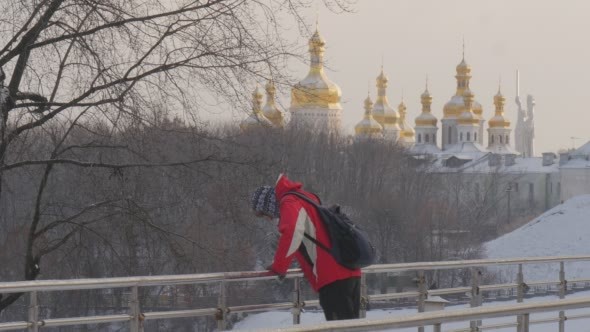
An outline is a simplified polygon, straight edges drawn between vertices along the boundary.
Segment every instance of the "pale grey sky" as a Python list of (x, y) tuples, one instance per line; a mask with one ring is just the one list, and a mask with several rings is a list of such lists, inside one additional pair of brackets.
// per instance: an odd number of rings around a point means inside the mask
[[(493, 0), (358, 0), (355, 13), (336, 15), (322, 8), (320, 12), (320, 31), (327, 43), (326, 59), (329, 65), (328, 76), (341, 87), (344, 111), (343, 120), (345, 127), (350, 131), (361, 118), (369, 79), (373, 98), (375, 94), (374, 80), (379, 73), (382, 55), (386, 72), (390, 80), (388, 93), (392, 106), (397, 107), (400, 101), (402, 88), (408, 111), (409, 121), (412, 125), (421, 108), (419, 96), (424, 91), (425, 77), (429, 76), (429, 89), (433, 96), (433, 112), (440, 120), (443, 106), (455, 92), (455, 67), (461, 61), (462, 37), (466, 44), (466, 60), (472, 67), (471, 89), (483, 107), (486, 121), (493, 116), (493, 97), (498, 89), (498, 80), (502, 76), (502, 91), (507, 99), (506, 111), (513, 128), (516, 122), (515, 87), (515, 71), (519, 68), (521, 98), (526, 106), (526, 94), (533, 94), (536, 100), (536, 153), (572, 147), (572, 137), (578, 137), (576, 148), (590, 139), (590, 113), (586, 110), (590, 83), (590, 18), (590, 2), (586, 0)], [(296, 64), (295, 69), (302, 78), (307, 74), (305, 66)], [(310, 11), (309, 24), (314, 24), (316, 14)], [(281, 96), (286, 103), (289, 96)]]

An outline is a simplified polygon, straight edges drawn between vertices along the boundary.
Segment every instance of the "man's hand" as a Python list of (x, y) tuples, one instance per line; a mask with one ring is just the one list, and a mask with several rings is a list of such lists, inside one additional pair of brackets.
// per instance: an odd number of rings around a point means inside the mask
[(272, 264), (268, 266), (267, 265), (266, 270), (268, 270), (270, 275), (277, 275), (277, 276), (280, 281), (284, 280), (284, 279), (286, 275), (284, 274), (277, 273), (272, 267)]

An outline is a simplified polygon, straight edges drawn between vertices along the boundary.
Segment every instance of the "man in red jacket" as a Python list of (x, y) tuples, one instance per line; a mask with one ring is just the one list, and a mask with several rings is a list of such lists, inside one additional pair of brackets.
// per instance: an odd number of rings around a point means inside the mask
[(268, 268), (271, 272), (283, 277), (295, 256), (312, 288), (319, 293), (320, 304), (327, 320), (353, 319), (359, 317), (360, 299), (360, 269), (351, 270), (338, 264), (332, 256), (325, 250), (317, 246), (305, 234), (315, 239), (327, 247), (331, 248), (329, 235), (314, 206), (294, 195), (289, 195), (288, 192), (299, 192), (319, 203), (318, 197), (301, 189), (303, 184), (289, 180), (285, 175), (281, 174), (274, 188), (270, 186), (259, 187), (252, 195), (251, 204), (256, 215), (260, 217), (279, 218), (279, 225), (280, 239), (273, 263)]

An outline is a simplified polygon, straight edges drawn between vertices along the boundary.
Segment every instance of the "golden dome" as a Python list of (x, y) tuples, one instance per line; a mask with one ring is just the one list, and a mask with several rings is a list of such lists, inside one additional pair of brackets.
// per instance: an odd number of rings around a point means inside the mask
[[(463, 96), (466, 90), (469, 90), (469, 85), (471, 77), (471, 68), (464, 59), (457, 65), (456, 70), (457, 73), (455, 77), (457, 81), (457, 87), (456, 94), (452, 97), (450, 101), (445, 104), (443, 110), (443, 118), (447, 119), (459, 117), (465, 110), (465, 102)], [(472, 110), (476, 117), (480, 119), (483, 112), (483, 108), (481, 104), (474, 100), (472, 104)]]
[(273, 82), (269, 81), (265, 87), (267, 95), (266, 103), (262, 111), (265, 117), (271, 121), (275, 127), (279, 127), (280, 128), (284, 127), (284, 116), (282, 112), (277, 108), (275, 101), (276, 88)]
[(422, 108), (422, 112), (415, 120), (416, 126), (427, 126), (436, 127), (438, 120), (431, 112), (432, 97), (428, 89), (427, 85), (423, 94), (422, 92), (421, 98)]
[(359, 135), (374, 136), (378, 136), (382, 134), (383, 128), (373, 117), (372, 113), (373, 103), (369, 95), (364, 102), (364, 106), (365, 112), (364, 117), (355, 127), (355, 132), (357, 136)]
[(252, 94), (252, 109), (254, 113), (259, 113), (261, 112), (261, 108), (263, 96), (258, 87), (256, 87)]
[(382, 67), (380, 74), (377, 78), (377, 87), (379, 88), (383, 87), (382, 88), (386, 89), (389, 81), (387, 76), (384, 73), (383, 69)]
[(467, 64), (464, 58), (463, 58), (461, 62), (457, 65), (456, 70), (458, 75), (466, 75), (464, 76), (470, 75), (471, 71), (471, 69), (470, 65)]
[(494, 97), (495, 110), (495, 114), (489, 121), (489, 128), (506, 128), (510, 127), (510, 121), (504, 117), (504, 113), (505, 97), (501, 93), (500, 88), (497, 93)]
[(373, 115), (376, 120), (387, 130), (395, 129), (399, 130), (398, 122), (400, 117), (397, 111), (390, 106), (386, 92), (388, 85), (388, 81), (389, 81), (382, 68), (380, 74), (376, 80), (376, 85), (378, 93), (377, 99), (374, 106), (373, 111)]
[(253, 128), (266, 127), (271, 127), (272, 125), (271, 121), (266, 118), (263, 114), (261, 108), (263, 96), (257, 86), (252, 95), (252, 112), (247, 118), (243, 120), (239, 127), (243, 130), (248, 130)]
[(319, 51), (323, 52), (324, 51), (325, 41), (321, 35), (320, 36), (319, 31), (317, 27), (316, 26), (316, 30), (312, 36), (309, 41), (309, 51), (312, 52)]
[(403, 100), (402, 98), (402, 100), (398, 106), (398, 111), (401, 117), (405, 119), (405, 115), (407, 114), (407, 108)]
[(408, 139), (413, 139), (415, 135), (415, 132), (413, 128), (406, 123), (407, 108), (403, 100), (403, 98), (401, 102), (398, 106), (398, 111), (400, 115), (399, 124), (401, 131), (399, 136)]
[(474, 113), (473, 108), (473, 104), (474, 100), (473, 99), (474, 95), (469, 89), (465, 89), (463, 98), (465, 101), (464, 110), (460, 115), (457, 120), (458, 124), (479, 125), (479, 117)]
[(328, 79), (324, 72), (323, 63), (323, 56), (325, 49), (325, 41), (320, 35), (317, 29), (309, 41), (310, 63), (310, 69), (308, 75), (301, 81), (292, 88), (291, 101), (291, 109), (294, 110), (305, 108), (306, 109), (312, 108), (329, 109), (341, 109), (340, 101), (341, 91), (337, 85)]

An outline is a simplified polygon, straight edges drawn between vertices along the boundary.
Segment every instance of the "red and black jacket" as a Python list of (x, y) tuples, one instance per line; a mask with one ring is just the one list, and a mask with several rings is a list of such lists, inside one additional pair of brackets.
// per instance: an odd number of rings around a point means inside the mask
[(278, 180), (275, 189), (277, 201), (280, 202), (280, 218), (278, 227), (281, 234), (273, 263), (271, 267), (272, 271), (278, 274), (285, 274), (291, 263), (293, 258), (297, 258), (305, 276), (315, 291), (335, 281), (352, 277), (360, 277), (361, 273), (360, 269), (351, 270), (338, 264), (330, 254), (305, 237), (304, 232), (329, 248), (331, 248), (329, 236), (316, 210), (312, 205), (293, 195), (286, 195), (291, 191), (299, 192), (319, 203), (316, 196), (301, 189), (302, 184), (288, 179), (285, 175), (281, 175)]

